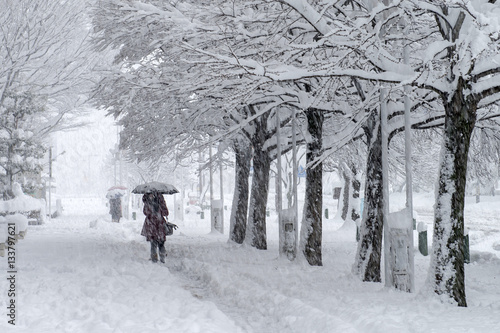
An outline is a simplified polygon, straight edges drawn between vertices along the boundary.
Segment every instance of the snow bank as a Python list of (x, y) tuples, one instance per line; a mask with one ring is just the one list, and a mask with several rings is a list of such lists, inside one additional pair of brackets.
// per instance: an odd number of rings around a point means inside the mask
[(0, 217), (0, 243), (4, 243), (8, 237), (8, 225), (13, 224), (15, 225), (15, 233), (18, 234), (22, 231), (26, 231), (28, 226), (28, 221), (27, 217), (21, 214), (15, 213), (17, 214), (8, 215), (4, 217)]
[(37, 210), (41, 210), (45, 208), (45, 200), (41, 199), (37, 199), (27, 195), (23, 194), (21, 187), (18, 183), (13, 183), (13, 190), (15, 198), (10, 200), (4, 201), (0, 201), (0, 211), (9, 213), (14, 212), (25, 212)]
[(7, 215), (5, 218), (7, 222), (7, 224), (12, 224), (12, 222), (15, 226), (15, 233), (17, 234), (21, 231), (26, 231), (26, 230), (28, 226), (28, 218), (22, 214), (16, 213), (17, 214)]

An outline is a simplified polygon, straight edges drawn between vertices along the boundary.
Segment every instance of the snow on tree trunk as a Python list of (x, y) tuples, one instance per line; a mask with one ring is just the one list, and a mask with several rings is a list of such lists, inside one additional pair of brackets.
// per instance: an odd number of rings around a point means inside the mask
[(252, 136), (251, 141), (253, 149), (253, 173), (251, 189), (249, 211), (248, 220), (245, 238), (245, 242), (258, 249), (264, 250), (267, 249), (266, 222), (266, 214), (270, 175), (271, 159), (268, 152), (264, 147), (267, 136), (267, 125), (268, 113), (260, 117), (254, 127), (255, 131)]
[(323, 113), (319, 110), (312, 108), (305, 111), (308, 126), (307, 129), (310, 136), (310, 140), (307, 144), (306, 162), (308, 166), (306, 172), (306, 182), (305, 199), (301, 232), (300, 245), (301, 251), (310, 265), (315, 266), (322, 266), (322, 172), (323, 164), (316, 162), (322, 151), (322, 134), (324, 118)]
[(230, 219), (230, 240), (242, 245), (245, 238), (245, 232), (247, 224), (247, 219), (249, 195), (249, 178), (250, 168), (251, 152), (249, 144), (242, 140), (237, 140), (233, 145), (235, 153), (235, 187), (231, 214)]
[(373, 112), (368, 120), (365, 131), (369, 145), (367, 162), (365, 191), (363, 215), (360, 231), (360, 239), (358, 246), (353, 272), (359, 276), (366, 282), (381, 282), (381, 270), (380, 266), (382, 251), (383, 227), (383, 207), (384, 203), (382, 177), (383, 177), (382, 162), (382, 151), (381, 130), (379, 118), (377, 112)]
[(271, 160), (267, 153), (260, 149), (256, 149), (254, 154), (253, 163), (253, 172), (251, 194), (248, 220), (246, 234), (246, 238), (252, 246), (262, 250), (267, 250), (266, 221), (266, 213), (269, 188), (269, 181)]
[(433, 284), (434, 291), (439, 295), (447, 295), (460, 306), (466, 307), (464, 260), (464, 209), (467, 163), (470, 141), (476, 118), (477, 102), (464, 98), (463, 90), (465, 86), (463, 79), (459, 77), (458, 88), (450, 100), (444, 95), (446, 116), (445, 120), (444, 137), (439, 175), (439, 180), (435, 208), (435, 214), (432, 259), (430, 269), (430, 280)]

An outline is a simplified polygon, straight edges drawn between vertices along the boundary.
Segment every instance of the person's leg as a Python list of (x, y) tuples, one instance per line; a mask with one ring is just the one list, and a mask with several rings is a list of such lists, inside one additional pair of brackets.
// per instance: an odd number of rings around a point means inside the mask
[(158, 242), (156, 240), (152, 240), (150, 241), (151, 245), (151, 259), (153, 262), (157, 262), (158, 260), (158, 256), (156, 248), (158, 247)]
[(159, 247), (160, 261), (163, 263), (165, 263), (166, 250), (165, 247), (165, 242), (158, 242)]

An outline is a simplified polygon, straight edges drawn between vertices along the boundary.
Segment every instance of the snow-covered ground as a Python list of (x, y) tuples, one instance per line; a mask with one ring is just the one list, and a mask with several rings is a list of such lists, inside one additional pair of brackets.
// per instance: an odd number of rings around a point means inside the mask
[[(148, 260), (148, 243), (139, 234), (143, 219), (112, 223), (102, 207), (87, 207), (88, 215), (76, 215), (82, 211), (66, 209), (63, 216), (40, 226), (29, 226), (26, 238), (17, 242), (15, 258), (16, 272), (14, 284), (8, 280), (7, 258), (0, 258), (2, 270), (0, 282), (0, 332), (295, 332), (481, 332), (500, 332), (500, 197), (483, 197), (478, 205), (473, 197), (467, 198), (466, 225), (470, 229), (471, 249), (471, 263), (466, 265), (466, 285), (468, 308), (462, 308), (442, 303), (422, 292), (430, 258), (416, 253), (416, 293), (409, 294), (387, 289), (381, 283), (362, 283), (350, 273), (356, 249), (355, 230), (352, 225), (344, 225), (335, 218), (335, 204), (330, 202), (330, 219), (324, 219), (323, 267), (312, 267), (300, 262), (291, 262), (278, 258), (276, 218), (272, 213), (268, 221), (269, 250), (263, 251), (227, 243), (227, 235), (210, 234), (209, 219), (200, 220), (200, 214), (185, 214), (185, 221), (174, 221), (181, 227), (167, 241), (167, 264), (154, 264)], [(417, 195), (414, 202), (419, 221), (427, 223), (432, 232), (432, 195)], [(9, 289), (15, 288), (16, 326), (8, 324)], [(404, 205), (404, 197), (392, 196), (391, 201), (393, 211)]]

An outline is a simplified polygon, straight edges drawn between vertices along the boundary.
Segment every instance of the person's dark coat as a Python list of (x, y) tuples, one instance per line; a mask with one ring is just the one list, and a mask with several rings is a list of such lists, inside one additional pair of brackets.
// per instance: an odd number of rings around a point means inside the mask
[(122, 217), (121, 200), (118, 196), (118, 198), (114, 198), (110, 199), (110, 212), (113, 221), (120, 221), (118, 220)]
[(166, 221), (164, 218), (168, 217), (169, 213), (164, 199), (162, 194), (156, 193), (151, 194), (145, 194), (143, 197), (143, 204), (144, 202), (143, 212), (146, 217), (144, 223), (141, 234), (146, 237), (147, 241), (156, 240), (162, 242), (166, 241), (166, 229), (165, 227)]

